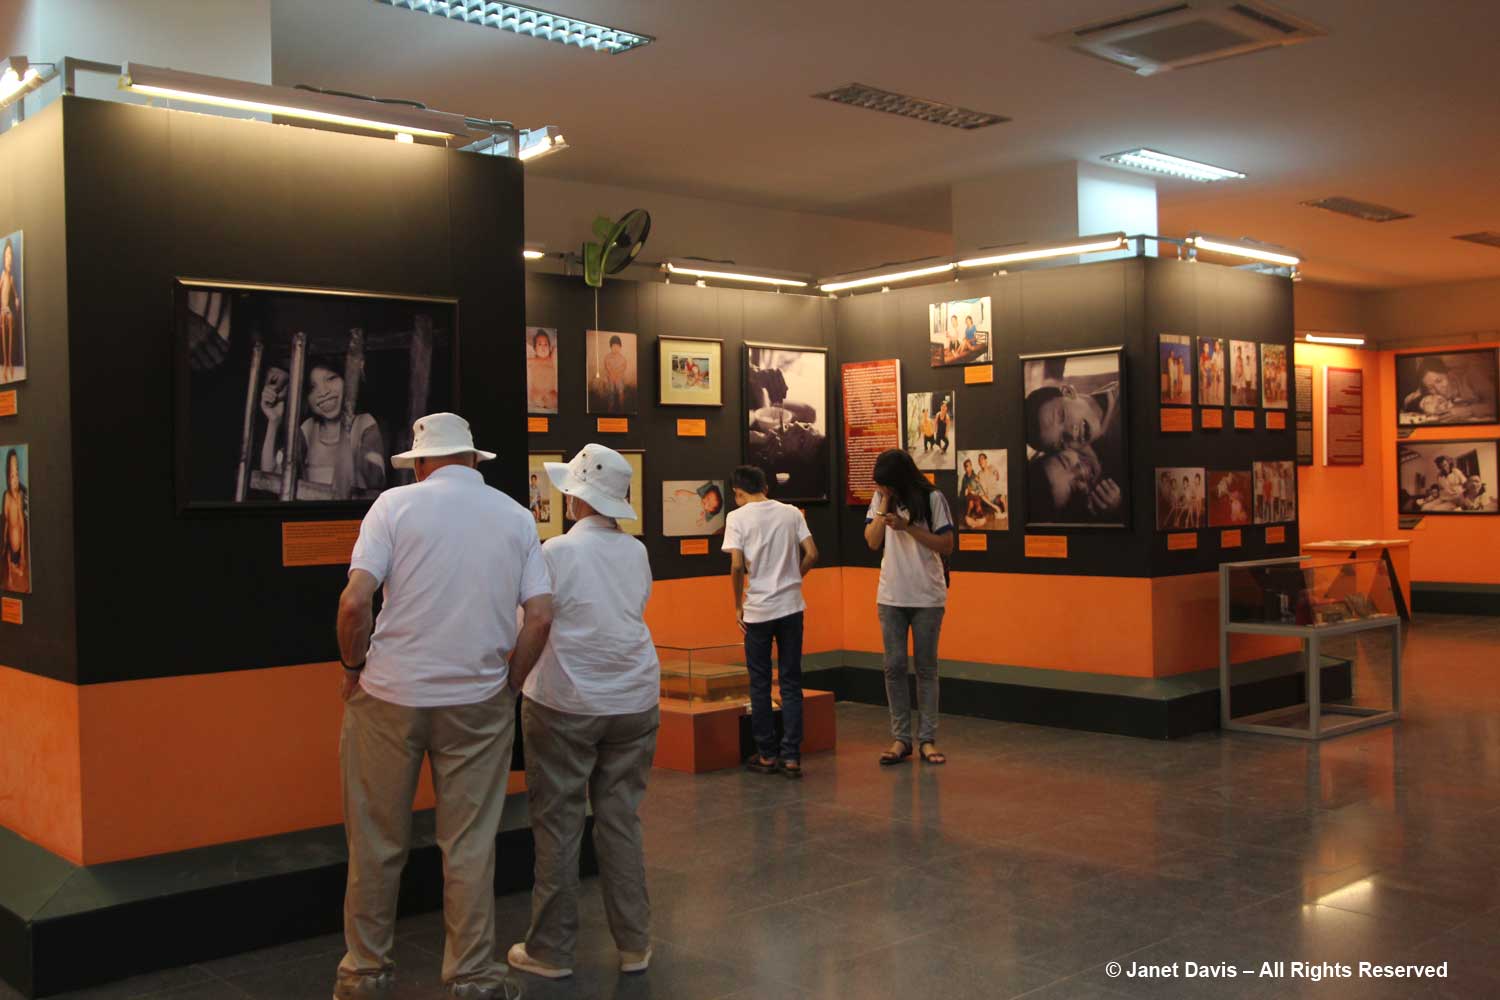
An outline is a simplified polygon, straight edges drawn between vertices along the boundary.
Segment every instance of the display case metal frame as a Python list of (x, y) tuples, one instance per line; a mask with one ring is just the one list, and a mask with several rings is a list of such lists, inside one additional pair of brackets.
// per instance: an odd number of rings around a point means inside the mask
[[(1234, 622), (1230, 620), (1229, 586), (1231, 570), (1307, 562), (1309, 555), (1220, 564), (1219, 575), (1220, 658), (1219, 667), (1221, 727), (1225, 731), (1255, 733), (1315, 741), (1391, 722), (1400, 719), (1401, 691), (1401, 616), (1393, 615), (1322, 625)], [(1298, 638), (1306, 676), (1306, 701), (1297, 705), (1256, 713), (1235, 720), (1231, 713), (1231, 679), (1230, 638), (1233, 633)], [(1321, 640), (1381, 629), (1391, 630), (1391, 709), (1339, 704), (1323, 705), (1321, 689)], [(1279, 724), (1271, 720), (1306, 711), (1308, 722), (1306, 726)], [(1324, 713), (1350, 717), (1330, 724), (1323, 719)]]

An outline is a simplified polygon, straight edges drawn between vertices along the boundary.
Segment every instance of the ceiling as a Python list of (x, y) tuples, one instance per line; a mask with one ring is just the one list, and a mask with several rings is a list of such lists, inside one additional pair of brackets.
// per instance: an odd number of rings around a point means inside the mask
[[(272, 0), (273, 80), (417, 99), (442, 110), (562, 126), (573, 148), (528, 168), (549, 175), (764, 206), (842, 215), (946, 232), (952, 224), (946, 186), (955, 181), (1144, 145), (1242, 170), (1248, 180), (1210, 185), (1164, 179), (1159, 185), (1160, 227), (1165, 235), (1199, 231), (1275, 242), (1305, 253), (1310, 279), (1374, 288), (1500, 276), (1500, 250), (1453, 241), (1453, 234), (1500, 228), (1500, 106), (1493, 80), (1494, 44), (1500, 37), (1500, 4), (1485, 2), (1418, 3), (1383, 0), (1285, 0), (1281, 6), (1326, 28), (1327, 38), (1147, 78), (1037, 41), (1040, 35), (1149, 6), (1149, 0), (928, 0), (757, 0), (549, 0), (551, 9), (657, 36), (654, 45), (612, 57), (357, 0)], [(809, 95), (852, 81), (1008, 116), (1010, 123), (965, 132), (809, 99)], [(1299, 201), (1339, 194), (1412, 212), (1413, 218), (1379, 225), (1300, 206)]]

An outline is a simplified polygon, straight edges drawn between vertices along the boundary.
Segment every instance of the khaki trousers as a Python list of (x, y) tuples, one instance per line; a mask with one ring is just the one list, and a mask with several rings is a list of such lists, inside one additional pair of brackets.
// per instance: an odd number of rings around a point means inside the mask
[(436, 708), (410, 708), (383, 701), (358, 688), (345, 706), (340, 745), (344, 809), (349, 858), (344, 917), (347, 952), (338, 969), (337, 996), (356, 994), (365, 978), (393, 970), (394, 934), (399, 884), (410, 846), (414, 798), (424, 755), (428, 757), (436, 796), (436, 838), (443, 855), (445, 947), (442, 970), (443, 983), (472, 982), (483, 987), (500, 984), (506, 969), (495, 961), (495, 843), (504, 804), (515, 728), (515, 696), (506, 688), (483, 703)]
[(594, 816), (594, 842), (599, 863), (606, 913), (613, 938), (621, 951), (644, 952), (650, 943), (650, 913), (638, 811), (652, 764), (659, 721), (658, 708), (628, 715), (588, 716), (557, 712), (528, 699), (522, 705), (530, 815), (535, 844), (535, 878), (532, 901), (532, 918), (526, 941), (526, 952), (543, 964), (572, 968), (578, 925), (578, 894), (581, 844), (586, 815), (586, 803), (591, 802)]

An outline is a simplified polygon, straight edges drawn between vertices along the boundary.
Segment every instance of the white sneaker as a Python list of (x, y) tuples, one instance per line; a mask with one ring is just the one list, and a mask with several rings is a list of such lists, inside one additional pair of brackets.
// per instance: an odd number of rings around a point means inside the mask
[(623, 973), (632, 973), (643, 972), (648, 969), (652, 956), (652, 951), (649, 946), (644, 952), (635, 952), (621, 951), (620, 956), (621, 960), (619, 969)]
[(550, 966), (542, 963), (530, 956), (526, 950), (523, 941), (512, 945), (507, 954), (507, 962), (511, 968), (526, 972), (530, 974), (549, 979), (558, 979), (571, 976), (574, 971), (570, 968), (562, 968)]

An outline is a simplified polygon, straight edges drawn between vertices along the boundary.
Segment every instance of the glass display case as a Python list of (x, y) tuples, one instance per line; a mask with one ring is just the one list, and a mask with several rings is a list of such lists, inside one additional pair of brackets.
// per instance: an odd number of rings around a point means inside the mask
[(657, 644), (656, 648), (661, 668), (661, 697), (695, 705), (737, 703), (748, 706), (749, 681), (742, 644), (694, 647)]
[[(1314, 739), (1388, 722), (1400, 718), (1401, 621), (1387, 561), (1373, 554), (1368, 557), (1332, 558), (1303, 556), (1220, 564), (1220, 687), (1221, 725), (1225, 730), (1264, 733)], [(1288, 637), (1300, 641), (1304, 680), (1304, 703), (1236, 718), (1232, 712), (1230, 638), (1234, 634)], [(1380, 672), (1390, 680), (1389, 708), (1354, 703), (1355, 699), (1324, 700), (1321, 689), (1323, 667), (1322, 644), (1328, 640), (1374, 630), (1389, 630), (1389, 670)]]

